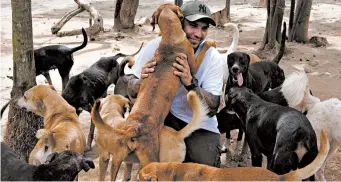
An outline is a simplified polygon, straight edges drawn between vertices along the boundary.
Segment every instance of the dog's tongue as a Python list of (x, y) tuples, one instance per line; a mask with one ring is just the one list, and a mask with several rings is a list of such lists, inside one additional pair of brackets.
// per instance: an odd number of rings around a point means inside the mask
[(243, 82), (243, 78), (242, 73), (239, 73), (237, 76), (238, 85), (239, 87), (242, 86)]

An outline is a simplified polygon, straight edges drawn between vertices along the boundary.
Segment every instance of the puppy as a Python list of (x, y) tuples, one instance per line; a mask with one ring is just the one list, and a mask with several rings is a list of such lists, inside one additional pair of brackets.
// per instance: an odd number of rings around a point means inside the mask
[(85, 146), (85, 137), (81, 129), (75, 109), (64, 100), (52, 87), (45, 85), (37, 85), (24, 93), (24, 96), (18, 99), (17, 105), (30, 111), (44, 118), (44, 129), (38, 130), (36, 135), (39, 140), (30, 154), (28, 163), (36, 165), (42, 164), (46, 161), (46, 157), (53, 152), (61, 152), (67, 150), (83, 153)]
[(74, 48), (70, 48), (62, 45), (53, 45), (47, 46), (34, 50), (34, 55), (36, 70), (36, 75), (40, 75), (41, 74), (45, 76), (48, 81), (49, 84), (52, 85), (52, 82), (49, 73), (50, 70), (54, 69), (58, 69), (60, 75), (62, 79), (62, 88), (65, 89), (66, 85), (69, 80), (69, 74), (74, 62), (73, 61), (73, 53), (86, 47), (88, 41), (86, 32), (82, 27), (82, 32), (84, 40), (82, 44), (79, 46)]
[(264, 92), (259, 95), (262, 99), (275, 103), (282, 105), (286, 105), (290, 107), (294, 108), (306, 114), (306, 116), (312, 125), (317, 137), (323, 128), (328, 133), (328, 137), (331, 147), (326, 160), (324, 164), (316, 174), (317, 179), (322, 181), (326, 181), (324, 174), (324, 170), (327, 162), (335, 153), (339, 149), (341, 145), (341, 135), (338, 133), (341, 129), (341, 124), (340, 120), (341, 116), (341, 101), (336, 98), (329, 99), (324, 101), (320, 101), (320, 99), (312, 95), (308, 83), (308, 77), (304, 71), (296, 71), (289, 75), (281, 87), (265, 92)]
[(173, 162), (169, 163), (151, 163), (149, 164), (141, 170), (139, 172), (138, 178), (142, 181), (298, 181), (307, 178), (312, 175), (320, 168), (327, 156), (329, 148), (329, 144), (328, 139), (325, 132), (321, 132), (321, 140), (320, 150), (315, 160), (305, 167), (294, 171), (292, 171), (283, 175), (279, 175), (264, 168), (260, 167), (249, 167), (227, 168), (217, 168), (205, 165), (193, 163), (177, 163)]
[[(132, 56), (136, 55), (141, 49), (143, 45), (142, 42), (140, 49), (135, 53), (131, 55), (127, 55), (120, 53), (114, 56), (110, 57), (103, 57), (89, 68), (85, 70), (81, 73), (70, 78), (70, 80), (65, 88), (62, 93), (62, 97), (71, 105), (75, 107), (78, 115), (84, 110), (91, 112), (91, 106), (94, 104), (95, 100), (101, 97), (105, 97), (107, 89), (111, 84), (116, 84), (119, 77), (124, 68), (124, 66), (128, 63), (132, 65), (134, 61)], [(91, 123), (86, 149), (87, 151), (91, 149), (91, 145), (93, 138), (94, 129), (94, 125)], [(117, 59), (121, 57), (126, 57), (119, 65)]]
[[(92, 115), (92, 120), (98, 130), (96, 137), (96, 143), (98, 144), (100, 151), (100, 171), (99, 180), (103, 182), (110, 157), (110, 154), (114, 155), (119, 155), (121, 149), (113, 147), (113, 144), (115, 136), (113, 131), (121, 125), (126, 123), (123, 113), (126, 113), (129, 109), (129, 100), (119, 95), (110, 95), (101, 101), (97, 101), (92, 110), (91, 117)], [(198, 95), (194, 91), (190, 91), (187, 96), (188, 101), (193, 110), (193, 120), (181, 130), (177, 131), (164, 125), (160, 133), (160, 162), (180, 162), (184, 161), (186, 153), (186, 146), (184, 140), (187, 137), (196, 130), (200, 128), (201, 122), (207, 118), (208, 109), (201, 101)], [(130, 153), (125, 159), (126, 169), (124, 175), (124, 179), (125, 181), (130, 179), (131, 175), (132, 164), (139, 162), (134, 153)], [(113, 180), (113, 173), (111, 170), (111, 180)]]
[[(264, 101), (247, 88), (242, 88), (232, 87), (228, 89), (227, 107), (229, 111), (234, 111), (241, 120), (245, 126), (246, 141), (250, 147), (252, 163), (253, 166), (261, 167), (262, 163), (262, 153), (266, 156), (268, 161), (267, 168), (277, 174), (284, 174), (297, 168), (301, 168), (307, 165), (313, 161), (317, 154), (317, 148), (316, 135), (308, 119), (303, 114), (296, 110), (289, 107), (286, 107)], [(314, 179), (313, 175), (310, 180)]]
[(93, 162), (79, 153), (70, 151), (66, 151), (59, 153), (55, 152), (50, 154), (47, 158), (46, 162), (38, 166), (28, 164), (21, 160), (19, 158), (12, 149), (2, 142), (1, 143), (1, 181), (73, 181), (81, 170), (87, 171), (96, 167)]

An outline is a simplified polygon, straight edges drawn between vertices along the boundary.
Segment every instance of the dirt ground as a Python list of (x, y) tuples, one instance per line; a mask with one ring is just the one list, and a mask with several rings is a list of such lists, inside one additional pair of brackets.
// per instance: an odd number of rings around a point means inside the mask
[[(314, 0), (310, 19), (309, 36), (325, 36), (330, 44), (325, 48), (315, 48), (310, 45), (306, 45), (294, 43), (287, 43), (287, 52), (279, 63), (287, 75), (294, 70), (291, 65), (305, 64), (309, 73), (310, 87), (314, 94), (322, 100), (334, 97), (341, 99), (341, 18), (341, 2), (337, 0)], [(114, 21), (115, 1), (97, 0), (92, 2), (102, 15), (104, 19), (104, 26), (107, 32), (103, 33), (94, 41), (89, 42), (86, 48), (74, 53), (74, 65), (71, 71), (72, 76), (77, 74), (95, 62), (102, 56), (112, 56), (118, 52), (129, 53), (135, 52), (142, 42), (146, 42), (157, 36), (157, 32), (151, 32), (152, 28), (147, 25), (137, 27), (133, 33), (119, 33), (111, 31)], [(61, 44), (73, 47), (82, 43), (82, 36), (67, 37), (59, 38), (52, 35), (50, 29), (53, 24), (60, 20), (65, 13), (77, 7), (73, 1), (60, 1), (56, 6), (55, 1), (43, 0), (32, 0), (34, 48), (54, 44)], [(259, 47), (263, 38), (266, 16), (266, 9), (257, 7), (258, 0), (243, 0), (239, 1), (231, 1), (231, 16), (232, 22), (238, 24), (240, 31), (240, 38), (238, 50), (248, 52), (255, 52)], [(13, 82), (5, 77), (12, 74), (12, 57), (11, 10), (10, 1), (1, 1), (1, 41), (0, 88), (1, 106), (10, 99), (10, 93)], [(149, 17), (159, 4), (170, 2), (174, 0), (140, 0), (136, 18), (136, 22), (142, 18)], [(219, 49), (227, 49), (231, 42), (231, 33), (224, 29), (216, 28), (210, 28), (208, 38), (216, 41)], [(341, 180), (341, 150), (328, 162), (326, 170), (326, 179), (331, 180)], [(88, 26), (88, 14), (83, 12), (68, 22), (62, 30), (70, 30)], [(222, 167), (241, 166), (250, 165), (250, 159), (246, 159), (242, 162), (236, 162), (222, 154)], [(226, 0), (219, 0), (211, 1), (205, 0), (213, 12), (223, 8)], [(82, 172), (79, 180), (97, 180), (98, 168), (97, 168), (86, 173)], [(88, 133), (90, 122), (89, 113), (84, 112), (79, 116), (85, 133)], [(54, 84), (58, 91), (61, 92), (61, 81), (57, 70), (50, 72)], [(98, 160), (97, 149), (95, 144), (93, 150), (86, 154), (94, 159), (98, 167)], [(6, 111), (1, 121), (1, 139), (6, 124), (8, 111)], [(287, 0), (284, 17), (284, 21), (288, 21), (290, 1)], [(272, 58), (275, 52), (266, 52), (258, 55), (263, 58)], [(46, 84), (43, 76), (37, 76), (37, 84)], [(122, 167), (117, 179), (123, 179)], [(136, 173), (138, 167), (135, 165), (133, 173)], [(109, 179), (108, 172), (106, 179)]]

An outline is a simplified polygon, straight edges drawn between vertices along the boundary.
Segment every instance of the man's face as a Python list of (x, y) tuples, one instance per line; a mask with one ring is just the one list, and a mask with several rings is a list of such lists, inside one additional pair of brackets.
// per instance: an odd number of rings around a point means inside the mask
[(206, 22), (200, 20), (192, 22), (188, 21), (185, 18), (184, 27), (184, 31), (186, 34), (187, 38), (191, 43), (195, 50), (206, 37), (208, 32), (209, 24)]

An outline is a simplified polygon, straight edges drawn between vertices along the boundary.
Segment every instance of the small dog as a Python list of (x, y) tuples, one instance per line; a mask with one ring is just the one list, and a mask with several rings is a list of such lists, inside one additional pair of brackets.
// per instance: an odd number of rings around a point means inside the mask
[(49, 71), (53, 69), (58, 69), (60, 75), (62, 79), (62, 88), (65, 89), (66, 85), (69, 80), (69, 74), (74, 62), (73, 61), (73, 53), (86, 47), (88, 41), (86, 32), (82, 27), (82, 32), (84, 40), (82, 44), (79, 46), (74, 48), (70, 48), (62, 45), (53, 45), (47, 46), (34, 50), (34, 55), (36, 70), (36, 75), (40, 75), (41, 74), (45, 76), (49, 84), (52, 85), (52, 82), (50, 76)]
[[(111, 84), (116, 84), (119, 77), (124, 68), (128, 62), (130, 67), (134, 62), (133, 56), (137, 54), (141, 50), (143, 43), (137, 52), (131, 55), (127, 55), (120, 53), (110, 57), (103, 57), (95, 63), (90, 67), (85, 70), (81, 73), (70, 78), (70, 80), (65, 88), (62, 93), (62, 97), (71, 105), (76, 108), (76, 111), (78, 115), (84, 110), (91, 112), (91, 106), (94, 104), (95, 100), (101, 97), (105, 97), (107, 89)], [(94, 125), (91, 123), (86, 149), (87, 151), (91, 149), (91, 145), (93, 138), (94, 129)], [(125, 59), (121, 61), (121, 64), (118, 64), (117, 60), (121, 57), (125, 57)]]
[(320, 169), (316, 174), (317, 180), (325, 181), (324, 171), (327, 161), (334, 155), (337, 150), (341, 145), (341, 135), (338, 133), (341, 129), (341, 124), (340, 120), (341, 116), (341, 101), (336, 98), (329, 99), (324, 101), (320, 101), (320, 99), (312, 95), (308, 85), (308, 78), (305, 72), (303, 70), (294, 72), (288, 76), (281, 87), (265, 92), (264, 92), (259, 95), (262, 99), (275, 103), (282, 105), (286, 105), (290, 107), (294, 108), (304, 113), (307, 113), (306, 116), (312, 125), (317, 137), (323, 128), (327, 132), (331, 148), (328, 154), (327, 159), (323, 165)]
[(150, 163), (145, 167), (140, 170), (138, 176), (139, 180), (144, 181), (299, 181), (308, 177), (315, 174), (317, 170), (321, 167), (325, 160), (327, 156), (329, 149), (329, 144), (327, 134), (323, 131), (321, 134), (321, 140), (320, 148), (319, 152), (314, 161), (313, 160), (310, 164), (303, 168), (292, 171), (283, 175), (279, 175), (264, 168), (260, 167), (249, 167), (227, 168), (217, 168), (205, 165), (193, 163), (178, 163), (174, 162), (166, 163)]
[[(261, 167), (262, 163), (262, 154), (266, 155), (268, 160), (267, 168), (277, 174), (284, 174), (297, 168), (301, 168), (312, 162), (316, 156), (318, 152), (316, 139), (316, 135), (308, 119), (303, 114), (296, 110), (289, 107), (286, 107), (264, 101), (256, 95), (249, 89), (244, 87), (242, 88), (232, 87), (228, 89), (227, 104), (228, 111), (232, 111), (236, 113), (245, 126), (246, 140), (250, 147), (252, 163), (253, 166)], [(310, 180), (314, 179), (313, 175)]]
[[(99, 180), (102, 181), (105, 179), (105, 174), (107, 170), (110, 154), (114, 155), (112, 161), (116, 155), (120, 155), (121, 148), (115, 148), (113, 144), (115, 136), (112, 134), (115, 129), (120, 127), (126, 121), (125, 119), (129, 112), (129, 100), (120, 95), (109, 95), (101, 101), (97, 101), (92, 110), (91, 117), (97, 129), (96, 142), (98, 144), (100, 151), (100, 171)], [(207, 118), (208, 109), (200, 100), (199, 96), (194, 91), (190, 91), (187, 96), (188, 103), (193, 108), (193, 119), (182, 130), (178, 131), (164, 125), (160, 133), (160, 162), (183, 162), (186, 154), (186, 146), (184, 140), (187, 137), (196, 130), (200, 128), (201, 122)], [(124, 160), (126, 166), (123, 180), (126, 181), (130, 179), (131, 175), (132, 164), (139, 162), (134, 153), (130, 153)], [(111, 173), (111, 180), (113, 180), (115, 174)]]
[(36, 135), (39, 140), (30, 154), (28, 163), (36, 165), (42, 164), (45, 162), (48, 155), (54, 152), (61, 152), (67, 150), (83, 153), (85, 146), (85, 137), (79, 123), (75, 109), (70, 105), (55, 91), (53, 87), (45, 85), (37, 85), (24, 93), (24, 96), (18, 99), (17, 105), (30, 111), (44, 118), (44, 129), (38, 130)]
[(38, 166), (30, 165), (23, 161), (16, 155), (12, 149), (2, 142), (1, 143), (1, 181), (73, 181), (81, 170), (87, 171), (96, 168), (92, 160), (86, 158), (79, 153), (70, 151), (66, 151), (59, 153), (55, 152), (48, 155), (46, 162)]

